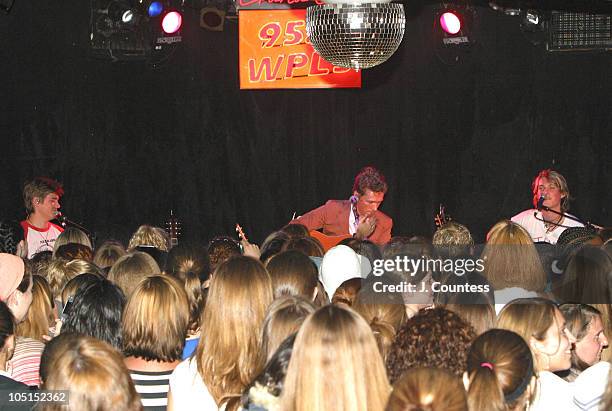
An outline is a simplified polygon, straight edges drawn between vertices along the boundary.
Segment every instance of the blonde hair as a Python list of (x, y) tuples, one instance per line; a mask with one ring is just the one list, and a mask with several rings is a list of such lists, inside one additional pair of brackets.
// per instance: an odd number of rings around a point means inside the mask
[(168, 252), (170, 248), (169, 243), (170, 239), (168, 233), (164, 230), (160, 228), (147, 225), (141, 225), (131, 237), (128, 246), (128, 251), (131, 252), (138, 246), (151, 246), (161, 251)]
[(272, 357), (282, 342), (290, 335), (298, 331), (299, 328), (308, 315), (315, 311), (315, 306), (309, 301), (303, 298), (294, 296), (289, 296), (280, 298), (272, 302), (268, 308), (262, 328), (262, 351), (268, 360)]
[(111, 240), (107, 240), (99, 247), (97, 249), (94, 255), (93, 261), (98, 267), (102, 269), (109, 268), (121, 257), (126, 254), (126, 251), (122, 244), (117, 241)]
[(249, 257), (239, 256), (226, 261), (219, 266), (212, 277), (206, 304), (202, 316), (201, 331), (204, 338), (200, 339), (195, 356), (198, 363), (198, 370), (207, 388), (217, 404), (221, 404), (227, 399), (241, 395), (244, 389), (259, 372), (264, 364), (265, 358), (260, 349), (260, 331), (267, 308), (272, 301), (273, 295), (270, 277), (266, 270), (259, 261)]
[(124, 364), (122, 355), (114, 349), (109, 344), (88, 336), (76, 336), (71, 339), (70, 343), (56, 348), (48, 360), (52, 366), (46, 367), (47, 373), (42, 387), (46, 390), (63, 390), (68, 391), (69, 401), (67, 405), (57, 402), (43, 402), (42, 410), (48, 411), (63, 410), (131, 411), (142, 410), (141, 400), (135, 389), (129, 373)]
[[(503, 329), (513, 331), (518, 334), (530, 345), (531, 338), (541, 342), (545, 342), (547, 330), (557, 321), (555, 315), (558, 309), (552, 301), (542, 298), (520, 298), (512, 301), (504, 307), (498, 316), (497, 327)], [(532, 346), (532, 352), (536, 361), (534, 361), (537, 371), (543, 371), (541, 356), (548, 354), (540, 352)], [(559, 340), (559, 347), (561, 343)]]
[(439, 411), (468, 411), (466, 394), (460, 378), (443, 369), (429, 368), (415, 368), (408, 371), (395, 383), (385, 411), (411, 411), (416, 410)]
[(487, 236), (487, 242), (482, 255), (485, 262), (485, 277), (496, 290), (512, 287), (520, 287), (530, 291), (543, 291), (546, 285), (546, 275), (536, 249), (530, 236), (524, 228), (517, 224), (508, 220), (502, 220), (493, 226)]
[(160, 270), (158, 265), (152, 257), (146, 253), (137, 251), (126, 254), (118, 259), (111, 268), (108, 275), (108, 279), (113, 282), (122, 289), (126, 297), (129, 297), (131, 293), (142, 279), (146, 277), (160, 274)]
[(569, 211), (571, 198), (567, 182), (563, 175), (562, 175), (556, 171), (550, 169), (546, 169), (539, 172), (532, 182), (533, 204), (535, 208), (539, 200), (538, 191), (538, 184), (541, 178), (545, 178), (552, 182), (558, 186), (562, 195), (563, 195), (561, 203), (561, 212), (565, 212)]
[(284, 384), (284, 388), (281, 399), (281, 409), (300, 411), (322, 411), (326, 410), (343, 411), (383, 411), (390, 392), (390, 388), (382, 359), (375, 339), (367, 323), (358, 314), (348, 307), (329, 305), (319, 309), (306, 319), (297, 335)]
[(48, 335), (50, 326), (55, 325), (54, 306), (54, 302), (52, 293), (48, 283), (44, 278), (38, 275), (32, 275), (32, 302), (30, 307), (24, 320), (17, 325), (16, 331), (15, 335), (35, 339), (44, 342), (43, 335)]
[(181, 284), (174, 278), (167, 276), (151, 276), (141, 281), (136, 287), (129, 298), (122, 317), (123, 345), (124, 355), (143, 358), (148, 361), (157, 361), (170, 362), (180, 360), (184, 346), (189, 317), (189, 311), (187, 297)]
[(54, 259), (49, 265), (47, 269), (47, 274), (46, 278), (53, 294), (54, 299), (60, 299), (63, 288), (71, 279), (81, 274), (88, 273), (99, 275), (99, 270), (92, 264), (84, 260), (75, 259), (77, 260), (68, 261), (61, 259)]
[(79, 244), (89, 247), (90, 250), (94, 250), (90, 239), (85, 232), (79, 229), (72, 227), (68, 227), (59, 235), (54, 243), (53, 248), (53, 252), (52, 257), (55, 258), (57, 251), (61, 246), (72, 243)]
[(352, 308), (364, 318), (372, 330), (382, 357), (385, 361), (390, 347), (394, 340), (397, 331), (406, 320), (407, 318), (405, 307), (403, 304), (383, 303), (378, 303), (374, 301), (364, 301), (364, 293), (360, 292), (357, 296), (357, 298)]

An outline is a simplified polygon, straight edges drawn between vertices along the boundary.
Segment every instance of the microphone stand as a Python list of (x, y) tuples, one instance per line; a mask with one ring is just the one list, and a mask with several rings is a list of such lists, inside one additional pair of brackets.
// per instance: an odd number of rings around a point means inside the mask
[[(582, 224), (586, 227), (594, 230), (598, 230), (602, 228), (602, 227), (587, 221), (584, 221), (578, 218), (565, 213), (559, 212), (548, 207), (543, 205), (538, 207), (538, 211), (546, 211), (557, 215), (561, 217), (564, 217)], [(539, 219), (536, 215), (535, 218), (550, 224), (561, 227), (567, 227), (557, 223), (550, 221), (543, 220), (545, 218)]]
[(76, 228), (84, 232), (92, 241), (92, 243), (95, 243), (96, 235), (86, 228), (80, 224), (70, 220), (66, 216), (62, 214), (62, 215), (56, 217), (56, 219), (60, 224), (64, 228), (68, 225)]

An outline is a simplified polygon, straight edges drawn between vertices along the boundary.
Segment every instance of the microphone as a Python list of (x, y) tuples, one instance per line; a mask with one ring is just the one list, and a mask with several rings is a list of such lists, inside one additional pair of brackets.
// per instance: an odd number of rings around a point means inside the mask
[(538, 201), (536, 206), (537, 210), (542, 210), (543, 206), (543, 204), (546, 199), (544, 196), (541, 196)]

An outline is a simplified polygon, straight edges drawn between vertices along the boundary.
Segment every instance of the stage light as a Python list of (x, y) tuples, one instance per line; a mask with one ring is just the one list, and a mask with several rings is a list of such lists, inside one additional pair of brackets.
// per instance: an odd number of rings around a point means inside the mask
[(123, 23), (128, 24), (133, 21), (134, 17), (134, 13), (132, 10), (128, 9), (122, 13), (121, 19)]
[(162, 12), (164, 8), (161, 2), (156, 1), (152, 1), (148, 8), (148, 13), (149, 17), (155, 17), (159, 16)]
[(171, 34), (175, 33), (180, 30), (182, 23), (182, 17), (180, 13), (176, 11), (171, 11), (164, 16), (162, 20), (162, 27), (163, 31), (167, 34)]
[(447, 33), (453, 35), (457, 34), (461, 29), (461, 21), (457, 13), (451, 11), (447, 11), (442, 14), (439, 19), (441, 28)]

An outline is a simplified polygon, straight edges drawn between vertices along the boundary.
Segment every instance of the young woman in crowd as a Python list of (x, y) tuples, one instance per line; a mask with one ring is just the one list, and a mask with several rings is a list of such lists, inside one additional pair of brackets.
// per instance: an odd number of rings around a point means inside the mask
[(136, 251), (126, 254), (119, 259), (111, 268), (108, 275), (108, 279), (121, 288), (125, 296), (128, 297), (140, 281), (146, 277), (160, 274), (160, 268), (154, 258), (148, 254), (143, 252)]
[(95, 264), (107, 275), (110, 269), (119, 258), (126, 254), (126, 251), (124, 247), (120, 242), (113, 240), (107, 240), (98, 247), (97, 248), (93, 258), (93, 263)]
[(94, 337), (108, 343), (120, 351), (122, 347), (121, 321), (125, 302), (125, 296), (119, 287), (104, 278), (99, 278), (80, 290), (75, 296), (70, 310), (66, 315), (66, 321), (62, 324), (61, 332), (74, 332)]
[(314, 305), (309, 301), (299, 297), (282, 297), (273, 301), (268, 308), (262, 327), (262, 351), (265, 355), (267, 361), (275, 353), (282, 341), (286, 339), (289, 335), (296, 333), (307, 316), (315, 311)]
[(200, 337), (200, 317), (204, 308), (211, 275), (210, 268), (210, 262), (208, 253), (205, 247), (192, 244), (181, 243), (170, 250), (166, 264), (165, 272), (177, 279), (184, 287), (188, 299), (190, 312), (188, 333), (182, 358), (185, 359), (192, 355), (196, 348)]
[(533, 401), (536, 387), (536, 373), (530, 348), (521, 336), (512, 331), (500, 329), (492, 329), (476, 338), (470, 348), (468, 355), (466, 376), (468, 381), (468, 401), (470, 411), (525, 411)]
[(80, 244), (88, 247), (91, 252), (93, 247), (90, 239), (85, 232), (79, 229), (72, 227), (67, 227), (57, 238), (53, 245), (53, 258), (55, 258), (58, 249), (62, 246), (68, 244)]
[(306, 319), (297, 335), (285, 380), (281, 401), (281, 409), (299, 411), (382, 411), (390, 394), (390, 390), (383, 363), (376, 341), (370, 328), (363, 318), (346, 306), (328, 305), (320, 308)]
[(434, 368), (415, 368), (408, 371), (395, 383), (385, 411), (411, 411), (415, 410), (440, 411), (468, 411), (468, 407), (465, 390), (460, 378), (445, 370)]
[(43, 336), (50, 336), (50, 329), (55, 327), (56, 314), (54, 302), (50, 287), (45, 279), (37, 275), (32, 276), (33, 283), (32, 288), (32, 302), (27, 314), (22, 322), (17, 325), (17, 336), (26, 337), (45, 342)]
[(68, 333), (57, 337), (48, 344), (43, 355), (43, 366), (41, 370), (41, 376), (44, 382), (42, 388), (54, 392), (66, 391), (65, 401), (49, 402), (42, 403), (41, 410), (46, 411), (57, 411), (61, 410), (76, 411), (88, 410), (107, 411), (142, 411), (142, 405), (120, 353), (108, 344), (92, 337)]
[(595, 308), (585, 304), (562, 304), (559, 308), (565, 319), (569, 332), (573, 335), (576, 340), (572, 351), (571, 368), (567, 371), (561, 374), (565, 380), (571, 382), (575, 380), (584, 370), (600, 361), (602, 356), (602, 352), (608, 345), (608, 340), (604, 330), (600, 312)]
[[(33, 281), (31, 273), (27, 270), (23, 260), (16, 256), (8, 254), (0, 254), (0, 300), (6, 303), (14, 318), (17, 325), (27, 317), (32, 301), (32, 293)], [(39, 373), (40, 359), (44, 345), (41, 341), (26, 337), (16, 337), (13, 355), (8, 364), (10, 370), (11, 378), (30, 386), (40, 386)]]
[(144, 410), (157, 410), (166, 408), (169, 377), (181, 360), (189, 318), (189, 308), (186, 294), (181, 284), (175, 279), (169, 276), (151, 276), (141, 281), (136, 287), (129, 298), (124, 311), (122, 321), (124, 362), (128, 369), (137, 391), (141, 395)]
[(499, 313), (505, 304), (514, 299), (538, 297), (546, 289), (547, 277), (533, 242), (528, 232), (518, 224), (507, 220), (502, 220), (493, 226), (487, 235), (487, 243), (481, 257), (484, 261), (485, 270), (484, 275), (494, 289), (495, 307), (496, 312)]
[[(0, 397), (2, 401), (1, 409), (4, 409), (10, 399), (9, 396), (14, 396), (28, 392), (28, 386), (14, 379), (7, 371), (7, 361), (12, 357), (15, 346), (15, 320), (10, 310), (4, 302), (0, 301)], [(23, 410), (31, 410), (33, 404), (28, 404), (24, 401), (14, 403), (10, 410), (18, 411)]]
[(389, 350), (386, 361), (387, 371), (390, 381), (394, 383), (409, 369), (417, 367), (429, 367), (445, 369), (460, 377), (466, 369), (466, 360), (469, 347), (476, 336), (474, 329), (458, 315), (443, 308), (438, 308), (420, 310), (417, 315), (407, 320), (397, 333), (394, 341)]
[(212, 277), (206, 305), (202, 316), (201, 329), (201, 337), (195, 355), (179, 364), (170, 378), (170, 390), (168, 398), (168, 410), (178, 410), (189, 409), (196, 403), (201, 410), (215, 410), (224, 405), (231, 399), (240, 397), (244, 389), (261, 370), (265, 362), (265, 355), (261, 351), (260, 331), (265, 317), (266, 310), (273, 298), (271, 281), (268, 273), (260, 262), (252, 258), (240, 256), (229, 259), (218, 267)]
[(311, 259), (301, 252), (296, 250), (288, 250), (280, 253), (274, 256), (267, 262), (266, 267), (271, 276), (274, 292), (274, 297), (278, 298), (282, 296), (298, 296), (313, 301), (317, 293), (318, 277), (317, 268)]
[(566, 322), (561, 312), (552, 301), (542, 298), (517, 299), (504, 307), (498, 318), (498, 327), (512, 331), (520, 335), (528, 344), (533, 354), (535, 369), (538, 375), (539, 382), (536, 396), (530, 407), (530, 411), (550, 410), (555, 409), (564, 410), (571, 407), (572, 399), (571, 386), (565, 381), (553, 373), (568, 370), (571, 366), (571, 350), (575, 339), (566, 327)]

